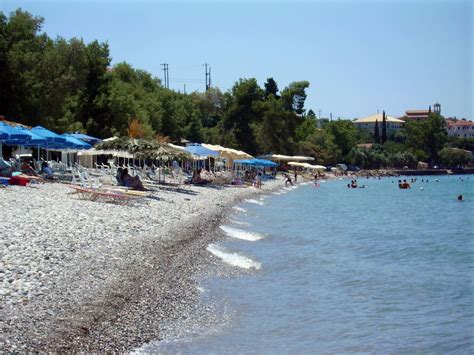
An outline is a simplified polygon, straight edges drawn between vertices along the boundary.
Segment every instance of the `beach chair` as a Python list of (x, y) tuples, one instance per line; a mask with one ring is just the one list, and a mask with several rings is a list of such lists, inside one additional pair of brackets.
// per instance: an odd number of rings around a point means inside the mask
[(97, 188), (101, 186), (102, 185), (98, 179), (91, 178), (85, 171), (83, 172), (76, 170), (73, 174), (73, 179), (72, 177), (71, 185), (76, 185), (81, 186), (84, 188)]
[(84, 200), (105, 202), (117, 204), (122, 205), (130, 205), (136, 202), (141, 198), (145, 197), (145, 195), (137, 191), (133, 192), (128, 191), (126, 192), (118, 190), (110, 189), (102, 189), (87, 188), (79, 186), (70, 186), (80, 198)]

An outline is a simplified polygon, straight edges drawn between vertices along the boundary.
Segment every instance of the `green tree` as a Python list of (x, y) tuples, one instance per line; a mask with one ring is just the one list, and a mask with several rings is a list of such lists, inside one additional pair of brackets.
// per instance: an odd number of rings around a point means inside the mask
[(346, 120), (338, 120), (334, 121), (330, 121), (326, 126), (325, 129), (328, 133), (334, 137), (334, 142), (339, 148), (341, 152), (343, 157), (348, 154), (351, 149), (356, 145), (356, 129), (352, 121)]
[(406, 136), (406, 144), (412, 149), (425, 152), (430, 162), (435, 164), (438, 160), (438, 152), (441, 150), (448, 139), (445, 127), (445, 118), (437, 113), (431, 113), (427, 120), (421, 121), (407, 122), (404, 128)]
[(289, 111), (292, 111), (301, 116), (304, 112), (304, 105), (307, 95), (306, 90), (309, 86), (309, 81), (300, 81), (298, 82), (293, 82), (281, 92), (281, 97), (284, 103), (284, 108)]
[(231, 146), (233, 145), (251, 154), (257, 154), (258, 148), (255, 138), (255, 133), (253, 127), (253, 123), (257, 122), (259, 118), (258, 108), (254, 105), (264, 98), (264, 92), (258, 85), (256, 79), (240, 79), (233, 87), (231, 93), (232, 97), (227, 111), (223, 119), (222, 132), (222, 140)]
[(382, 126), (382, 130), (381, 141), (382, 145), (383, 143), (384, 145), (387, 140), (387, 136), (386, 117), (385, 111), (383, 111)]
[(277, 84), (273, 78), (268, 78), (265, 84), (264, 85), (265, 89), (264, 96), (265, 94), (265, 98), (267, 98), (271, 95), (272, 95), (276, 98), (280, 98), (279, 97), (277, 94), (279, 90)]
[(8, 117), (14, 118), (24, 124), (35, 124), (40, 120), (41, 114), (39, 109), (41, 98), (41, 84), (38, 80), (36, 71), (37, 65), (41, 60), (44, 50), (49, 44), (49, 39), (45, 34), (41, 34), (41, 30), (44, 20), (40, 17), (36, 17), (27, 12), (18, 9), (10, 14), (8, 20), (4, 14), (0, 12), (0, 81), (1, 85), (0, 96), (0, 112)]
[(379, 131), (378, 120), (376, 120), (374, 127), (374, 141), (376, 144), (380, 144), (380, 136)]
[(340, 148), (335, 144), (334, 139), (336, 138), (324, 130), (317, 130), (309, 136), (308, 136), (306, 140), (300, 143), (299, 152), (304, 155), (312, 156), (318, 161), (316, 162), (326, 165), (334, 165), (340, 162), (342, 158), (342, 154)]
[(312, 109), (310, 109), (307, 114), (306, 116), (308, 119), (312, 119), (316, 121), (317, 119), (317, 117), (315, 113)]
[(472, 161), (472, 157), (469, 152), (462, 149), (445, 147), (439, 151), (439, 157), (442, 162), (445, 166), (452, 167), (462, 166), (467, 164)]
[(288, 113), (283, 110), (283, 105), (281, 101), (277, 99), (271, 94), (266, 101), (257, 103), (256, 106), (261, 116), (261, 122), (255, 126), (257, 143), (259, 148), (259, 152), (264, 153), (278, 152), (283, 153), (287, 152), (288, 137), (286, 132), (285, 117)]
[(410, 168), (416, 168), (417, 164), (417, 158), (412, 152), (408, 151), (404, 152), (398, 152), (391, 155), (389, 155), (390, 162), (391, 166), (398, 168), (402, 168), (406, 166)]

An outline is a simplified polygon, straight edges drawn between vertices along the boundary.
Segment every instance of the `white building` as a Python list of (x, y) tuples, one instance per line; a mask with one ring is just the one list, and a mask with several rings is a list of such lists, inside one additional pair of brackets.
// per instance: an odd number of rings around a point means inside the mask
[[(377, 120), (379, 128), (380, 135), (382, 131), (383, 114), (375, 114), (370, 116), (354, 120), (353, 122), (357, 128), (368, 131), (372, 133), (374, 132), (375, 124)], [(402, 120), (391, 116), (386, 115), (386, 125), (387, 133), (397, 131), (402, 128), (403, 124), (406, 123)]]
[(461, 119), (463, 120), (447, 120), (446, 130), (448, 135), (448, 136), (452, 137), (465, 138), (474, 138), (474, 122)]

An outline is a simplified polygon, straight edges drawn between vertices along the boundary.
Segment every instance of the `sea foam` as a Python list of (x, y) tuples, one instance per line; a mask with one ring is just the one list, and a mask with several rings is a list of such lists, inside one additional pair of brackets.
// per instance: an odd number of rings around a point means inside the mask
[(257, 269), (257, 270), (261, 268), (261, 263), (255, 261), (247, 257), (234, 253), (228, 252), (224, 249), (214, 244), (210, 244), (207, 248), (208, 251), (219, 258), (224, 262), (230, 265), (247, 269), (253, 268)]
[(262, 239), (264, 236), (258, 233), (252, 232), (250, 232), (227, 226), (220, 226), (221, 230), (222, 230), (229, 236), (233, 238), (250, 241), (256, 241)]
[(233, 224), (241, 225), (246, 226), (251, 226), (251, 224), (247, 222), (240, 221), (232, 219), (228, 220)]
[(251, 203), (259, 205), (264, 205), (264, 203), (260, 201), (253, 199), (246, 199), (245, 201), (249, 203)]
[(237, 206), (233, 206), (232, 208), (237, 211), (242, 212), (247, 212), (247, 210), (243, 208)]

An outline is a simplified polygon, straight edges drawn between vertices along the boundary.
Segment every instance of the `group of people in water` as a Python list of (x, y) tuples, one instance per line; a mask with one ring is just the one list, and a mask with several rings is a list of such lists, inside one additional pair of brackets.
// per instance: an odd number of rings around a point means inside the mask
[(365, 188), (365, 185), (361, 185), (359, 186), (357, 182), (357, 180), (350, 180), (352, 181), (348, 184), (347, 185), (348, 188)]
[(398, 183), (398, 187), (401, 189), (410, 189), (411, 187), (410, 183), (409, 183), (405, 180), (404, 179), (402, 183), (402, 180), (399, 180)]

